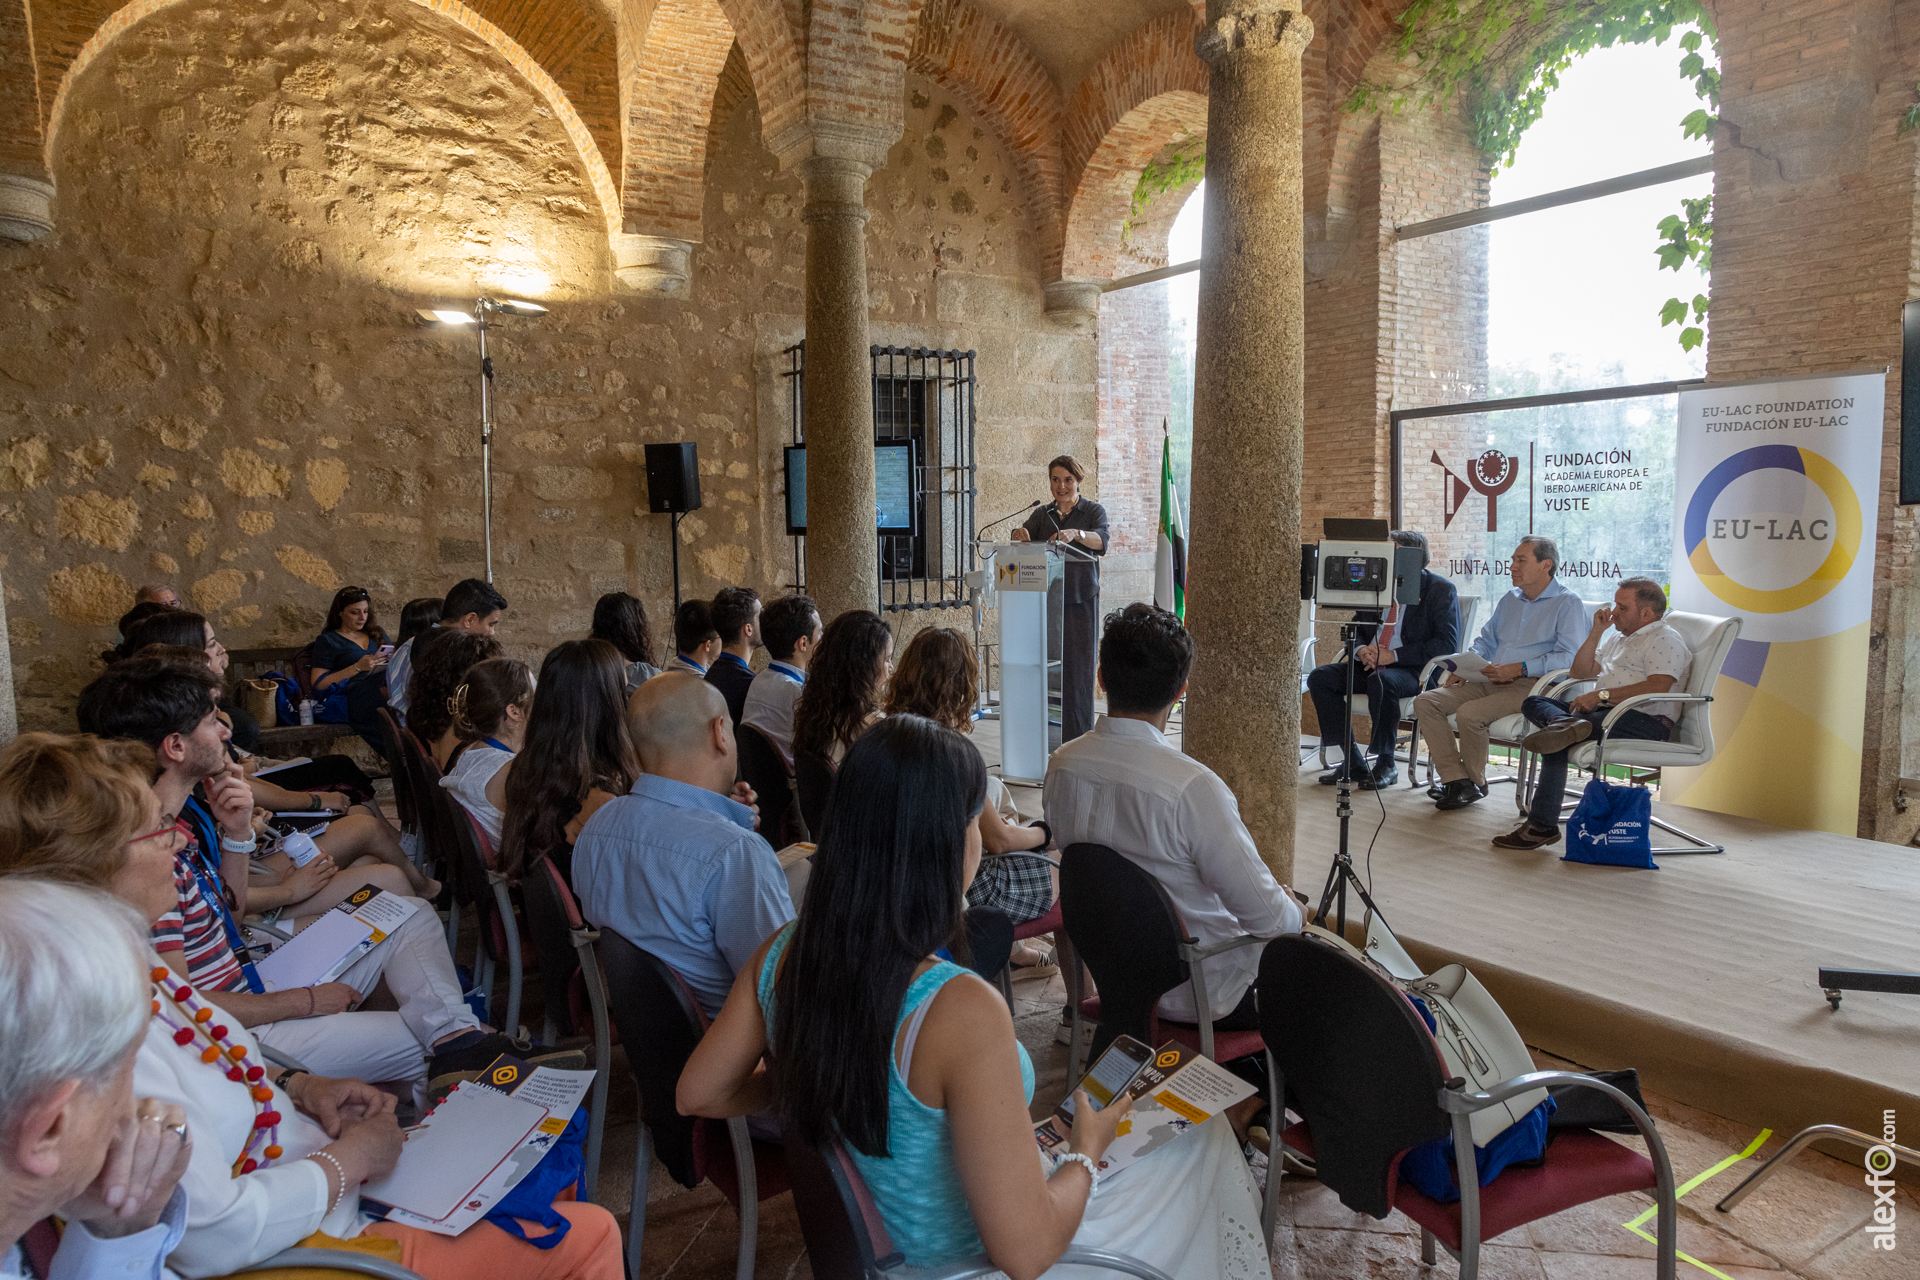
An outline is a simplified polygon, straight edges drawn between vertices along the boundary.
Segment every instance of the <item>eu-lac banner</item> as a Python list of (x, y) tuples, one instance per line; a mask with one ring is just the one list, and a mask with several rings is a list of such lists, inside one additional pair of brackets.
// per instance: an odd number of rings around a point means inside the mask
[(1884, 371), (1684, 389), (1679, 396), (1671, 597), (1677, 610), (1742, 618), (1742, 629), (1715, 688), (1711, 716), (1717, 754), (1708, 766), (1666, 772), (1662, 795), (1675, 802), (1793, 827), (1852, 834), (1856, 831), (1883, 422)]

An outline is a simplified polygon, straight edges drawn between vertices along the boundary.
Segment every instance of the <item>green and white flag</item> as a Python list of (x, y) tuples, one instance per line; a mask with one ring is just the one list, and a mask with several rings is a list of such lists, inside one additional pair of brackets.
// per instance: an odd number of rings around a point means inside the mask
[(1156, 556), (1154, 604), (1184, 619), (1186, 576), (1186, 550), (1183, 524), (1172, 473), (1170, 437), (1163, 435), (1163, 467), (1160, 512)]

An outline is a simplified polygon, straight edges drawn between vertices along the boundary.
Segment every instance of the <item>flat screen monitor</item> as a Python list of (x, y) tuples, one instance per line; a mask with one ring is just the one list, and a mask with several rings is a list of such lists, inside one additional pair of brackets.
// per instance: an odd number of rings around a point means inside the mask
[[(875, 443), (875, 480), (877, 533), (896, 535), (911, 535), (916, 531), (917, 495), (914, 442), (889, 442)], [(786, 509), (788, 533), (794, 537), (807, 532), (806, 492), (806, 449), (804, 445), (785, 447)]]

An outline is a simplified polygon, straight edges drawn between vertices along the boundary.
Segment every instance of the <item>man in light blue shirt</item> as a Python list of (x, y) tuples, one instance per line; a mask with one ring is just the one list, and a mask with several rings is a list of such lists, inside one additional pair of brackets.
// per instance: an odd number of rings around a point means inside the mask
[(661, 959), (685, 981), (709, 1017), (718, 1015), (737, 973), (763, 941), (796, 917), (788, 882), (773, 848), (757, 833), (753, 791), (736, 781), (736, 748), (731, 718), (722, 693), (692, 673), (671, 671), (644, 683), (628, 702), (628, 723), (645, 771), (627, 795), (604, 804), (585, 825), (573, 849), (572, 880), (586, 917)]
[[(1492, 722), (1517, 713), (1540, 675), (1568, 667), (1588, 633), (1585, 606), (1573, 592), (1555, 579), (1558, 551), (1550, 538), (1528, 535), (1511, 556), (1510, 575), (1515, 588), (1501, 597), (1470, 650), (1488, 662), (1474, 680), (1450, 674), (1440, 688), (1421, 693), (1414, 701), (1416, 720), (1441, 778), (1435, 806), (1443, 811), (1464, 808), (1486, 795), (1485, 773)], [(1448, 716), (1454, 716), (1458, 739), (1448, 725)]]

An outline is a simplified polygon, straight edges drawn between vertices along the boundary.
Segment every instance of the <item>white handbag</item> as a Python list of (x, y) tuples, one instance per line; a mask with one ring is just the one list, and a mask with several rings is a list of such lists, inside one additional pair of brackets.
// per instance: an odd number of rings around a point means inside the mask
[[(1464, 1077), (1475, 1092), (1536, 1070), (1531, 1056), (1513, 1024), (1482, 984), (1462, 964), (1450, 964), (1424, 975), (1376, 913), (1369, 918), (1366, 952), (1331, 932), (1311, 925), (1302, 930), (1347, 951), (1383, 974), (1401, 990), (1425, 1004), (1436, 1022), (1435, 1038), (1450, 1076)], [(1469, 1118), (1474, 1145), (1481, 1148), (1548, 1097), (1545, 1088), (1527, 1092), (1475, 1113)]]

